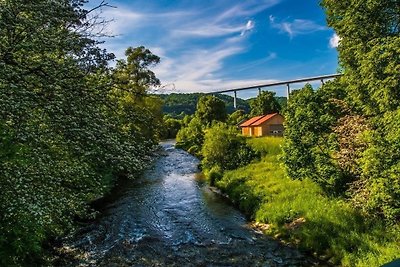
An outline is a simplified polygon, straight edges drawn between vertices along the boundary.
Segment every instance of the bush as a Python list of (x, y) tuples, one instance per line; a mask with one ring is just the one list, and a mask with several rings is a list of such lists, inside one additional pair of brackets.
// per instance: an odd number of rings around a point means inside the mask
[[(279, 234), (280, 238), (290, 242), (305, 250), (310, 250), (329, 259), (332, 264), (344, 266), (380, 266), (397, 258), (400, 247), (400, 232), (398, 226), (385, 226), (380, 219), (367, 219), (349, 203), (337, 198), (332, 198), (325, 195), (321, 187), (310, 179), (293, 180), (286, 176), (278, 153), (267, 154), (261, 162), (251, 164), (236, 170), (226, 171), (221, 179), (216, 182), (216, 186), (229, 196), (249, 217), (268, 225), (266, 232), (273, 236)], [(261, 138), (252, 143), (257, 147), (266, 147), (262, 140), (267, 138)]]
[(237, 129), (234, 127), (230, 127), (223, 123), (216, 123), (210, 128), (206, 130), (204, 142), (201, 152), (203, 157), (202, 166), (206, 169), (210, 169), (214, 167), (218, 167), (222, 170), (231, 170), (249, 164), (254, 159), (259, 157), (259, 154), (247, 145), (245, 138), (239, 135)]
[(211, 186), (214, 186), (216, 182), (217, 182), (223, 177), (223, 173), (222, 169), (218, 166), (213, 166), (209, 171), (205, 170), (206, 172), (205, 176), (206, 175), (208, 182)]
[(190, 149), (190, 153), (194, 155), (201, 156), (201, 148), (203, 144), (204, 140), (204, 135), (203, 126), (199, 118), (196, 117), (192, 118), (187, 127), (184, 127), (179, 130), (176, 137), (176, 147), (184, 149), (188, 151)]

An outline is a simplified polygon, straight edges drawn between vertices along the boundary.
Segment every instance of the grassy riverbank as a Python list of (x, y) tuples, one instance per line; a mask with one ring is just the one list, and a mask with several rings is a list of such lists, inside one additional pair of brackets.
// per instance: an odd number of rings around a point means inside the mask
[(284, 139), (268, 138), (248, 139), (249, 144), (262, 155), (262, 160), (233, 171), (226, 171), (223, 176), (216, 184), (227, 195), (246, 213), (258, 222), (269, 224), (262, 228), (266, 233), (296, 245), (302, 249), (314, 251), (320, 256), (327, 258), (330, 262), (344, 266), (379, 266), (396, 258), (400, 249), (400, 226), (386, 226), (378, 220), (366, 219), (342, 199), (327, 197), (318, 185), (309, 180), (293, 180), (285, 176), (284, 169), (279, 158), (281, 151), (280, 146)]

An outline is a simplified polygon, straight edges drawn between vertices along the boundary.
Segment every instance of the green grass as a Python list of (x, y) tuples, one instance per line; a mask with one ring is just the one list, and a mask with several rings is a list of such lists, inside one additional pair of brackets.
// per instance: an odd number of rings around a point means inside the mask
[[(232, 171), (225, 172), (221, 180), (217, 181), (217, 186), (230, 196), (233, 201), (246, 213), (252, 218), (259, 222), (270, 224), (268, 234), (274, 235), (279, 234), (282, 239), (297, 245), (301, 249), (315, 251), (318, 255), (328, 257), (332, 263), (344, 266), (379, 266), (399, 257), (400, 245), (400, 226), (387, 227), (378, 221), (367, 220), (347, 203), (343, 200), (327, 197), (318, 185), (309, 180), (300, 181), (291, 179), (285, 176), (284, 169), (279, 159), (280, 145), (284, 139), (267, 137), (247, 140), (250, 144), (264, 156), (261, 162), (251, 164), (245, 167)], [(298, 218), (305, 219), (295, 227), (289, 225)]]

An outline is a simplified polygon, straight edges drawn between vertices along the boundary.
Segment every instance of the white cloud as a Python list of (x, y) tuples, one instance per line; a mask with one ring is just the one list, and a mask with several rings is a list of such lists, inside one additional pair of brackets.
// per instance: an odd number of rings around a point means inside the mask
[(254, 29), (255, 25), (255, 22), (251, 20), (249, 20), (246, 25), (244, 29), (242, 30), (241, 35), (242, 36), (246, 35), (245, 34), (253, 29)]
[(277, 4), (283, 0), (246, 0), (241, 3), (229, 8), (217, 16), (217, 21), (225, 20), (231, 18), (236, 17), (240, 17), (251, 16), (269, 8)]
[(335, 32), (330, 39), (329, 42), (330, 49), (331, 48), (337, 48), (341, 39)]
[(224, 60), (229, 57), (242, 52), (244, 48), (240, 45), (223, 47), (223, 45), (208, 50), (200, 49), (194, 49), (186, 52), (177, 57), (172, 58), (170, 57), (163, 58), (160, 64), (153, 69), (156, 74), (164, 84), (174, 84), (176, 88), (192, 91), (208, 89), (211, 89), (210, 85), (210, 81), (215, 81), (215, 73), (222, 69)]
[(325, 30), (327, 30), (327, 27), (319, 25), (313, 21), (309, 20), (301, 19), (295, 19), (292, 21), (285, 21), (277, 22), (275, 17), (271, 15), (270, 15), (269, 19), (270, 25), (274, 28), (278, 29), (280, 32), (288, 34), (290, 38), (292, 38), (297, 35), (301, 35), (308, 34), (318, 31)]
[[(115, 9), (106, 9), (102, 15), (108, 20), (115, 19), (109, 25), (108, 30), (110, 34), (117, 35), (115, 38), (107, 39), (103, 46), (120, 58), (124, 58), (124, 52), (127, 47), (143, 45), (147, 47), (155, 54), (161, 57), (161, 63), (152, 69), (167, 88), (175, 88), (186, 92), (203, 91), (210, 91), (218, 89), (248, 85), (267, 81), (241, 80), (235, 80), (224, 77), (224, 65), (227, 59), (244, 52), (249, 49), (246, 36), (255, 29), (256, 24), (252, 17), (258, 13), (282, 1), (283, 0), (247, 0), (235, 5), (228, 0), (224, 2), (215, 2), (211, 6), (195, 7), (186, 3), (173, 11), (169, 10), (147, 9), (139, 5), (120, 5)], [(270, 60), (276, 57), (276, 53), (270, 53), (267, 57), (250, 63), (247, 68)]]
[(197, 27), (192, 27), (194, 28), (189, 27), (182, 29), (178, 29), (173, 31), (173, 35), (177, 36), (178, 37), (188, 37), (192, 36), (203, 37), (220, 37), (233, 34), (235, 33), (239, 33), (242, 35), (247, 31), (251, 29), (247, 29), (247, 24), (245, 25), (238, 25), (240, 26), (232, 25), (220, 25), (210, 24), (205, 26)]

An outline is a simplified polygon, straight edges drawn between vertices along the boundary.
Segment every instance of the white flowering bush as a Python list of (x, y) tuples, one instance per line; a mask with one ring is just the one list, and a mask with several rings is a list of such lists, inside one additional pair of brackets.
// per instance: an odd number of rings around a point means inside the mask
[(51, 237), (61, 235), (73, 228), (75, 217), (83, 218), (89, 216), (88, 203), (106, 193), (118, 176), (131, 177), (140, 172), (148, 165), (157, 142), (157, 127), (161, 117), (160, 104), (157, 99), (147, 96), (147, 88), (160, 83), (147, 67), (157, 63), (159, 58), (143, 47), (127, 49), (127, 61), (121, 60), (115, 69), (107, 67), (107, 61), (114, 56), (100, 49), (87, 31), (94, 20), (82, 7), (84, 0), (39, 0), (35, 1), (7, 0), (0, 2), (0, 266), (24, 266), (41, 265), (42, 244)]

